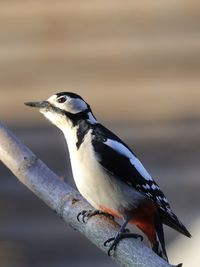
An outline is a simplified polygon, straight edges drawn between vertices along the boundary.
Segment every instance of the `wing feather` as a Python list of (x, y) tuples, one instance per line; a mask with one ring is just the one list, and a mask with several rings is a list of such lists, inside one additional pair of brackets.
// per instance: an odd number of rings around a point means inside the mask
[(145, 194), (149, 198), (158, 204), (159, 207), (165, 212), (171, 214), (172, 212), (169, 204), (165, 196), (156, 183), (144, 167), (140, 161), (136, 156), (126, 144), (124, 144), (122, 140), (107, 129), (101, 125), (93, 131), (94, 139), (92, 140), (94, 149), (98, 156), (97, 157), (101, 165), (105, 169), (110, 173), (130, 186)]
[(92, 142), (93, 144), (94, 150), (97, 154), (97, 158), (104, 169), (130, 186), (145, 194), (146, 196), (157, 204), (159, 208), (165, 224), (166, 224), (177, 230), (190, 238), (190, 234), (184, 226), (178, 219), (176, 215), (172, 211), (168, 201), (158, 185), (156, 183), (144, 167), (140, 161), (127, 145), (119, 138), (106, 128), (99, 124), (97, 127), (93, 129), (93, 138)]

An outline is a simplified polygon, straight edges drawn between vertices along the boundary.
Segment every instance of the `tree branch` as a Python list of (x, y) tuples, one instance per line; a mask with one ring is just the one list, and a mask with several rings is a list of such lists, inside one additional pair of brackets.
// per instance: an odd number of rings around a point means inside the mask
[[(62, 217), (65, 222), (88, 238), (92, 242), (103, 251), (107, 253), (108, 248), (104, 247), (104, 242), (109, 238), (115, 236), (119, 228), (118, 224), (110, 219), (102, 215), (95, 216), (90, 218), (86, 224), (77, 221), (77, 214), (83, 210), (87, 209), (91, 209), (91, 207), (76, 190), (72, 189), (69, 185), (62, 181), (39, 159), (24, 145), (16, 138), (6, 126), (0, 123), (0, 159), (13, 173), (18, 179), (32, 191), (61, 217)], [(115, 260), (119, 265), (126, 267), (167, 267), (171, 266), (159, 257), (141, 242), (139, 240), (131, 239), (126, 239), (120, 242), (115, 253), (111, 258)]]

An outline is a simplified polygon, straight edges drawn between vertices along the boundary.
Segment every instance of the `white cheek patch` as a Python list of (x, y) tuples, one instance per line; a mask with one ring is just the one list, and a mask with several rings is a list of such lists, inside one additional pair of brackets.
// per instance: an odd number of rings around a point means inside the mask
[(120, 154), (124, 155), (125, 157), (129, 158), (129, 159), (131, 163), (137, 170), (147, 181), (151, 181), (153, 180), (149, 173), (147, 171), (137, 157), (135, 157), (133, 153), (127, 148), (122, 144), (120, 142), (113, 140), (109, 139), (104, 143), (109, 146), (114, 150)]
[(70, 100), (66, 102), (66, 106), (69, 107), (70, 110), (68, 111), (75, 114), (76, 113), (81, 112), (87, 109), (87, 105), (83, 100), (79, 99), (70, 99)]
[(63, 103), (59, 103), (57, 100), (57, 95), (54, 95), (50, 97), (46, 100), (48, 101), (54, 106), (59, 108), (65, 111), (75, 114), (83, 111), (87, 109), (88, 107), (85, 101), (79, 98), (72, 98), (68, 96), (66, 96), (66, 101)]

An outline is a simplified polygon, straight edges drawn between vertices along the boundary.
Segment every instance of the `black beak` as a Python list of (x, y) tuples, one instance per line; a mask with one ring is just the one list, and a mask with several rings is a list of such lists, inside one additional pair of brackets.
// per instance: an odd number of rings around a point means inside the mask
[(47, 101), (40, 101), (38, 102), (25, 102), (24, 104), (31, 107), (40, 108), (46, 108), (50, 107), (50, 103)]

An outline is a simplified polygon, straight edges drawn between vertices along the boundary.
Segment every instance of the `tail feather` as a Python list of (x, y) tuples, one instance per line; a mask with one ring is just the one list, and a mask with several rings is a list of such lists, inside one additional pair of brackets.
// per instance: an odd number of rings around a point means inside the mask
[(164, 248), (160, 241), (158, 236), (157, 233), (155, 239), (154, 243), (151, 243), (152, 246), (152, 250), (159, 256), (168, 262), (168, 259), (165, 247)]
[(162, 221), (159, 215), (158, 214), (155, 218), (155, 237), (153, 241), (151, 242), (152, 248), (153, 251), (158, 255), (168, 262), (168, 259), (166, 251), (165, 246), (164, 234)]
[(152, 249), (154, 252), (165, 260), (168, 261), (167, 253), (166, 253), (164, 236), (163, 227), (162, 217), (159, 212), (158, 208), (153, 202), (149, 201), (147, 202), (143, 202), (139, 209), (135, 210), (133, 220), (130, 222), (134, 224), (142, 231), (148, 238), (150, 242)]
[(183, 225), (174, 213), (166, 214), (168, 213), (161, 211), (163, 210), (160, 210), (161, 218), (162, 216), (163, 223), (174, 229), (180, 233), (190, 238), (191, 236), (191, 235), (184, 225)]

